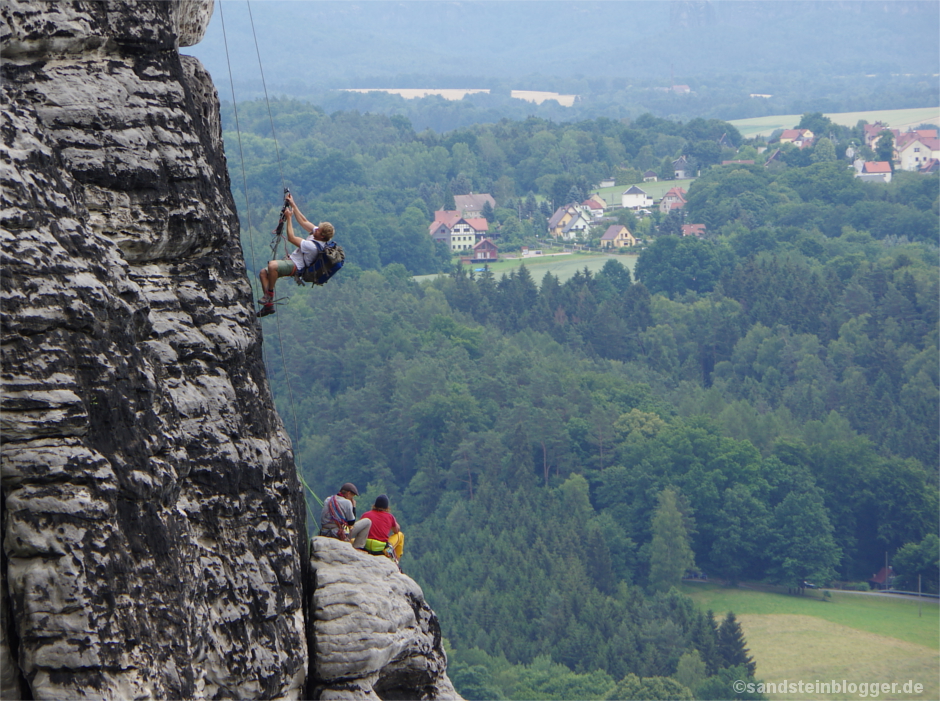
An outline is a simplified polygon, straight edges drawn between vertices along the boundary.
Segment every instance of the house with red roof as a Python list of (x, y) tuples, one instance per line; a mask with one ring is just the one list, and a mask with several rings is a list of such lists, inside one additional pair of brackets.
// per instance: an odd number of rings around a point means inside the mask
[(479, 239), (483, 238), (488, 231), (488, 222), (483, 218), (463, 218), (457, 211), (439, 210), (435, 212), (435, 221), (429, 226), (429, 233), (434, 240), (446, 243), (452, 252), (464, 251), (472, 249)]
[(871, 182), (880, 182), (887, 183), (891, 181), (892, 174), (891, 165), (888, 161), (868, 162), (857, 161), (856, 164), (856, 177), (864, 181)]
[(473, 248), (473, 256), (471, 261), (475, 263), (480, 262), (493, 262), (498, 260), (498, 250), (496, 244), (488, 238), (483, 238), (475, 244)]
[(706, 232), (706, 224), (689, 224), (681, 226), (682, 236), (695, 236), (700, 238), (704, 236)]
[(813, 132), (807, 129), (788, 129), (783, 131), (779, 139), (780, 143), (792, 143), (796, 146), (801, 149), (811, 146), (815, 138)]
[[(940, 158), (940, 138), (923, 136), (920, 132), (911, 131), (901, 133), (895, 143), (896, 159), (901, 170), (910, 171), (920, 170), (930, 159)], [(929, 130), (920, 130), (927, 133)]]
[(603, 216), (605, 206), (603, 200), (597, 195), (595, 195), (581, 203), (580, 207), (582, 211), (593, 219), (597, 219)]
[(665, 214), (674, 209), (680, 209), (684, 207), (686, 203), (685, 195), (687, 191), (682, 188), (677, 186), (670, 189), (663, 197), (660, 202), (659, 207), (660, 212)]

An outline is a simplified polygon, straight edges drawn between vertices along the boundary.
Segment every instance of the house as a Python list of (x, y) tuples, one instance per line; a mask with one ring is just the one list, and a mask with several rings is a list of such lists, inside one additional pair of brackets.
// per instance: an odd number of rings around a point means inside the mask
[(884, 130), (890, 131), (896, 141), (900, 134), (899, 130), (890, 128), (882, 122), (878, 121), (870, 125), (863, 125), (864, 139), (866, 145), (873, 149)]
[(559, 237), (564, 240), (575, 240), (582, 237), (582, 236), (592, 224), (593, 217), (578, 209), (577, 211), (562, 228)]
[(681, 209), (686, 204), (686, 200), (684, 196), (686, 192), (682, 187), (673, 187), (665, 194), (660, 202), (659, 207), (660, 212), (665, 214), (674, 209)]
[(488, 238), (483, 238), (475, 244), (473, 248), (473, 253), (472, 262), (490, 262), (498, 260), (498, 252), (496, 244)]
[(856, 169), (856, 177), (868, 182), (882, 182), (886, 183), (890, 182), (892, 176), (891, 165), (888, 161), (868, 162), (856, 161), (855, 165)]
[(684, 179), (691, 178), (692, 176), (690, 165), (685, 156), (680, 156), (680, 158), (673, 161), (674, 175), (675, 179)]
[(606, 178), (600, 182), (599, 188), (611, 187), (615, 186), (616, 182), (614, 178)]
[(917, 132), (904, 132), (896, 139), (895, 148), (900, 169), (907, 171), (917, 171), (931, 159), (940, 158), (940, 139), (922, 136)]
[(589, 216), (593, 219), (597, 219), (603, 216), (605, 205), (602, 200), (600, 203), (594, 198), (600, 196), (595, 196), (581, 203), (580, 208), (581, 211)]
[(634, 185), (627, 190), (623, 192), (621, 196), (622, 204), (624, 208), (636, 209), (652, 207), (654, 203), (653, 198), (641, 189)]
[(895, 576), (892, 566), (886, 567), (888, 568), (883, 567), (867, 581), (873, 588), (883, 590), (890, 589), (893, 583)]
[(723, 133), (720, 138), (717, 142), (720, 148), (735, 148), (734, 144), (731, 141), (728, 137), (727, 133)]
[(454, 195), (456, 209), (463, 217), (476, 218), (481, 217), (483, 212), (484, 204), (488, 202), (491, 208), (495, 210), (496, 206), (494, 198), (488, 194), (472, 194), (466, 195)]
[(646, 170), (648, 171), (644, 172), (642, 177), (644, 182), (658, 182), (658, 175), (655, 171), (651, 170)]
[(556, 238), (560, 236), (565, 226), (573, 217), (577, 211), (576, 205), (570, 204), (558, 208), (549, 220), (548, 225), (549, 234)]
[(937, 173), (940, 169), (940, 159), (932, 158), (925, 164), (920, 168), (918, 172), (922, 174), (928, 174)]
[(765, 167), (769, 167), (773, 164), (777, 164), (780, 165), (784, 163), (783, 158), (782, 160), (781, 150), (778, 148), (768, 157), (764, 164)]
[(788, 143), (792, 143), (796, 146), (801, 149), (811, 146), (815, 138), (814, 133), (807, 129), (788, 129), (783, 131), (779, 140), (781, 144)]
[(455, 211), (439, 210), (435, 212), (435, 221), (429, 226), (429, 233), (434, 240), (446, 243), (452, 252), (464, 251), (472, 249), (478, 239), (484, 237), (488, 230), (488, 222), (482, 218), (464, 218)]
[(624, 225), (610, 225), (600, 239), (600, 244), (602, 248), (618, 248), (635, 246), (638, 243), (636, 239)]
[(690, 236), (703, 237), (706, 232), (706, 224), (690, 224), (681, 226), (682, 236)]

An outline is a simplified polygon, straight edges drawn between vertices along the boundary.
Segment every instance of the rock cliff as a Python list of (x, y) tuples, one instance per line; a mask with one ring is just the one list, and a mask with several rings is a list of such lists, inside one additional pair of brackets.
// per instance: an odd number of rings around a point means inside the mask
[(0, 699), (363, 698), (458, 699), (449, 681), (437, 622), (417, 585), (386, 560), (356, 552), (347, 544), (316, 538), (308, 561), (303, 502), (289, 442), (271, 399), (228, 179), (215, 88), (199, 62), (177, 50), (199, 41), (212, 14), (212, 0), (5, 0), (0, 6), (3, 105), (0, 138), (0, 286), (2, 550), (0, 554)]
[(437, 618), (426, 602), (420, 587), (387, 558), (353, 550), (347, 543), (316, 536), (311, 543), (313, 582), (310, 606), (310, 646), (313, 662), (311, 673), (312, 696), (323, 700), (380, 699), (438, 699), (445, 701), (460, 699), (446, 674), (446, 662)]
[(22, 693), (37, 698), (286, 698), (302, 696), (307, 664), (303, 587), (305, 538), (304, 512), (289, 441), (274, 408), (267, 382), (227, 175), (215, 89), (197, 60), (179, 55), (178, 46), (199, 41), (213, 10), (210, 0), (29, 2), (6, 0), (0, 6), (3, 105), (2, 130), (2, 413), (3, 577), (9, 605), (3, 699)]

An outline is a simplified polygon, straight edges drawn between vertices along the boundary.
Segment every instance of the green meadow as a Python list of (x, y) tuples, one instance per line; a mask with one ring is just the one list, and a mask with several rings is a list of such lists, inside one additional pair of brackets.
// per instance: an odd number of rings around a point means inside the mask
[[(837, 124), (854, 127), (858, 121), (863, 119), (869, 123), (880, 121), (893, 128), (904, 130), (925, 123), (940, 125), (940, 107), (884, 110), (838, 113), (829, 113), (825, 115)], [(745, 138), (751, 138), (757, 136), (769, 136), (777, 129), (796, 128), (802, 116), (798, 115), (780, 115), (734, 120), (728, 122), (736, 127)]]
[[(936, 600), (918, 601), (836, 592), (827, 601), (818, 590), (799, 597), (772, 590), (735, 589), (708, 583), (683, 583), (683, 589), (701, 608), (713, 610), (719, 619), (732, 609), (740, 621), (750, 649), (758, 664), (757, 677), (766, 682), (796, 681), (813, 682), (898, 683), (898, 690), (909, 680), (925, 685), (921, 694), (887, 693), (879, 696), (888, 699), (940, 699), (940, 609)], [(858, 693), (812, 694), (817, 699), (858, 699)], [(793, 698), (792, 695), (769, 694), (771, 699)]]

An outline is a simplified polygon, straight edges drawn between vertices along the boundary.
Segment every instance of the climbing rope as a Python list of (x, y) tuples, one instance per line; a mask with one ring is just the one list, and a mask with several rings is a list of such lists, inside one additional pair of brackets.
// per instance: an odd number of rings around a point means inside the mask
[[(223, 11), (223, 1), (219, 0), (218, 4), (231, 89), (234, 116), (241, 163), (241, 167), (245, 199), (246, 223), (248, 228), (253, 269), (258, 270), (254, 255), (254, 229), (251, 222), (251, 210), (248, 198), (248, 184), (238, 116), (237, 106)], [(265, 100), (269, 117), (282, 186), (286, 185), (274, 126), (274, 122), (266, 87), (258, 44), (249, 1), (247, 2), (250, 21), (264, 89)], [(299, 425), (292, 392), (282, 337), (279, 318), (276, 318), (276, 329), (281, 357), (284, 368), (284, 374), (295, 431), (294, 445), (299, 446), (300, 438)], [(322, 508), (323, 502), (307, 483), (296, 461), (296, 447), (295, 449), (295, 470), (300, 481), (305, 489)], [(305, 498), (305, 504), (309, 515), (315, 524), (317, 520), (308, 502)], [(267, 355), (263, 347), (262, 351), (265, 365), (269, 366)]]

